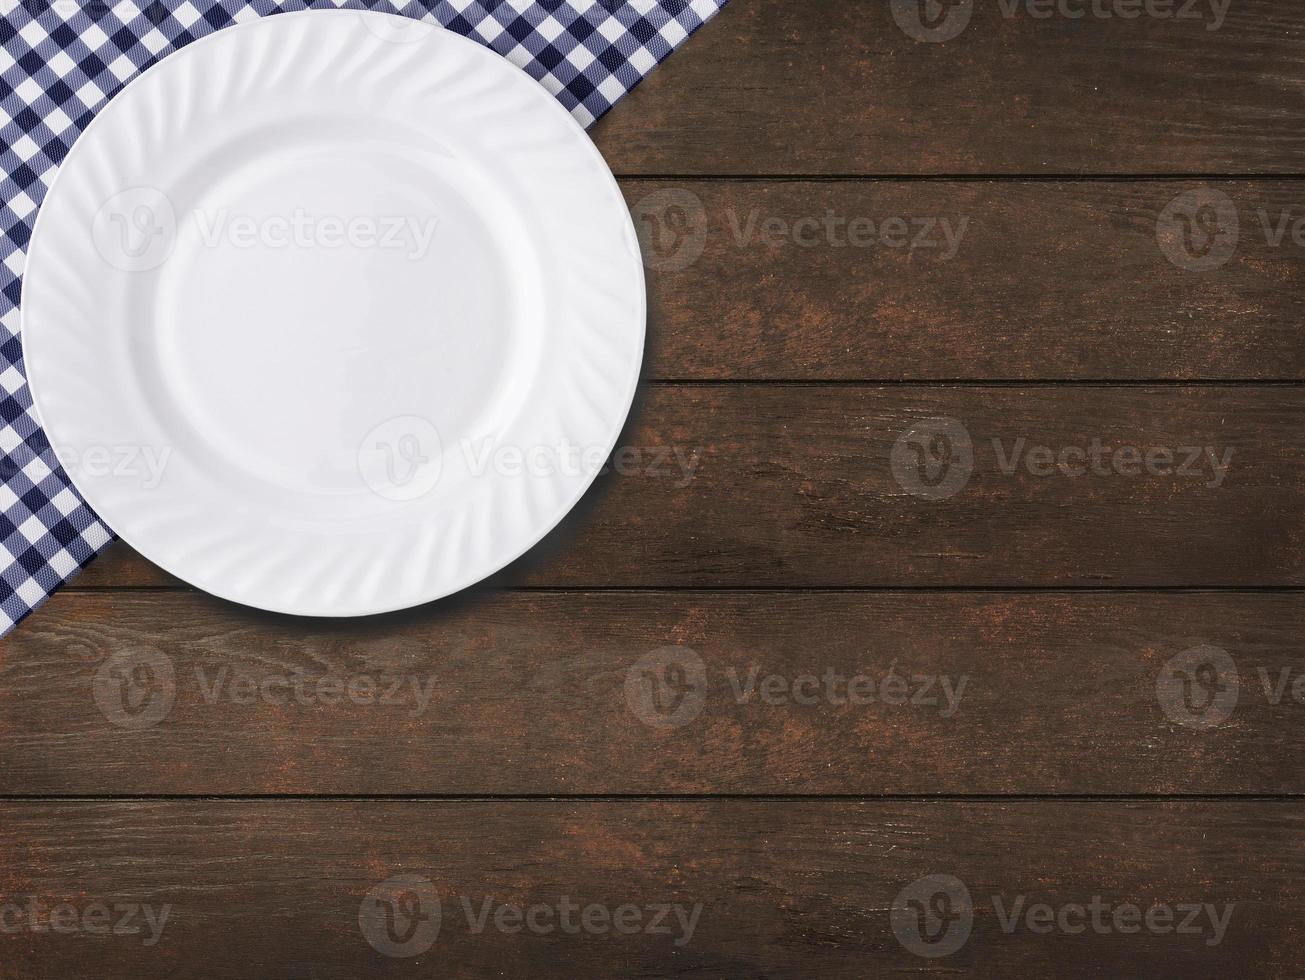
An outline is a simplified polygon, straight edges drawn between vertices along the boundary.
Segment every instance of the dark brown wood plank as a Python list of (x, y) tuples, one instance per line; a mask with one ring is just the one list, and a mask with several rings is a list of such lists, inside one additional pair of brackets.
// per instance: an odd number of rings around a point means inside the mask
[[(1305, 773), (1293, 763), (1305, 748), (1305, 662), (1298, 645), (1305, 623), (1305, 596), (1260, 594), (489, 593), (381, 619), (336, 623), (260, 614), (201, 595), (178, 593), (62, 594), (0, 646), (0, 794), (367, 794), (1149, 794), (1305, 793)], [(1210, 685), (1198, 668), (1234, 666)], [(1196, 709), (1183, 704), (1184, 682)]]
[[(12, 934), (0, 934), (5, 977), (129, 976), (142, 978), (187, 975), (201, 962), (205, 976), (351, 978), (378, 975), (502, 976), (863, 977), (908, 971), (971, 976), (1109, 976), (1274, 977), (1295, 974), (1305, 912), (1301, 840), (1305, 825), (1301, 803), (900, 803), (721, 801), (689, 803), (575, 802), (199, 802), (12, 804), (0, 805), (0, 884)], [(957, 896), (938, 946), (959, 947), (943, 958), (919, 957), (906, 944), (921, 946), (917, 900), (933, 898), (933, 875), (948, 875)], [(108, 935), (85, 933), (86, 911), (111, 908)], [(111, 932), (132, 904), (134, 934)], [(387, 937), (382, 912), (388, 904), (397, 940)], [(1035, 910), (1045, 904), (1053, 909), (1050, 929)], [(48, 930), (50, 909), (57, 923), (70, 934)], [(431, 926), (405, 929), (424, 915)], [(48, 931), (29, 931), (33, 917)], [(483, 930), (474, 921), (488, 907)]]
[[(1305, 80), (1305, 8), (1290, 0), (1220, 0), (1227, 15), (1218, 21), (1211, 0), (1142, 3), (1123, 0), (957, 0), (933, 8), (953, 12), (943, 27), (965, 27), (952, 41), (921, 43), (899, 25), (893, 9), (918, 36), (920, 0), (792, 2), (788, 0), (736, 0), (594, 129), (597, 142), (618, 174), (1297, 173), (1305, 160), (1305, 108), (1298, 97)], [(1087, 14), (1074, 20), (1055, 11), (1067, 8)]]
[[(607, 474), (551, 537), (499, 577), (499, 584), (546, 586), (704, 587), (1095, 586), (1305, 586), (1305, 456), (1298, 440), (1305, 395), (1301, 386), (1113, 387), (891, 387), (727, 385), (645, 387), (622, 440), (618, 471)], [(84, 586), (169, 584), (145, 562), (122, 554), (77, 581)], [(947, 466), (927, 462), (947, 444), (956, 454)], [(972, 447), (972, 469), (962, 452), (966, 437)]]
[[(649, 273), (650, 327), (645, 376), (652, 380), (1099, 379), (1298, 379), (1305, 376), (1300, 283), (1305, 281), (1305, 184), (1289, 181), (1246, 182), (1136, 181), (1113, 182), (667, 181), (626, 180), (623, 186), (642, 236)], [(1197, 222), (1204, 204), (1221, 230), (1212, 241)]]

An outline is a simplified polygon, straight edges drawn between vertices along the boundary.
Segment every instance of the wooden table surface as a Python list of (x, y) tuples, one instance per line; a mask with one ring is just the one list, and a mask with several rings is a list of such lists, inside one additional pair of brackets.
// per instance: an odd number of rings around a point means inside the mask
[(1296, 0), (736, 0), (595, 129), (645, 237), (651, 313), (644, 383), (610, 471), (546, 542), (482, 588), (424, 608), (360, 622), (303, 620), (251, 611), (196, 593), (119, 545), (0, 644), (0, 976), (864, 977), (924, 971), (982, 976), (1305, 976), (1305, 601), (1305, 343), (1305, 7)]

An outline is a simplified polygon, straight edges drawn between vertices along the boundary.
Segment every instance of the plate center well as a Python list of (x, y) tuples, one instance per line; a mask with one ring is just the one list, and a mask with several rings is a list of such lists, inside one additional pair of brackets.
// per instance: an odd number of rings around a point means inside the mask
[(353, 147), (335, 143), (262, 155), (203, 187), (187, 201), (175, 201), (175, 249), (160, 270), (160, 288), (152, 319), (167, 396), (228, 466), (293, 493), (366, 493), (358, 462), (359, 448), (368, 435), (395, 418), (428, 422), (443, 453), (504, 424), (528, 389), (540, 341), (529, 290), (535, 258), (507, 205), (478, 181), (472, 165), (383, 143)]

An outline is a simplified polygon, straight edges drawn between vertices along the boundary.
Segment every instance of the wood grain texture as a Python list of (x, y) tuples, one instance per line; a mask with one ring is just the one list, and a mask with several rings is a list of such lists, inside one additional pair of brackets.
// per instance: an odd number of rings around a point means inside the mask
[[(334, 623), (263, 614), (195, 594), (63, 594), (4, 643), (1, 655), (0, 794), (719, 794), (1256, 794), (1305, 792), (1305, 774), (1293, 762), (1302, 752), (1305, 596), (1256, 594), (634, 593), (490, 593), (375, 620)], [(1237, 665), (1239, 697), (1208, 731), (1189, 726), (1215, 708), (1176, 713), (1156, 693), (1171, 658), (1206, 645), (1225, 651)], [(142, 678), (142, 704), (167, 697), (167, 710), (133, 728), (119, 680), (140, 664), (154, 664)]]
[[(951, 41), (923, 44), (901, 27), (888, 0), (736, 0), (594, 130), (645, 237), (651, 311), (646, 377), (613, 471), (542, 545), (479, 590), (402, 614), (357, 621), (307, 621), (246, 610), (193, 592), (120, 544), (0, 644), (0, 835), (0, 976), (267, 977), (849, 977), (894, 975), (1253, 978), (1298, 975), (1305, 928), (1305, 777), (1300, 773), (1305, 569), (1305, 386), (1300, 338), (1305, 204), (1305, 7), (1281, 0), (947, 0), (934, 12), (971, 18)], [(391, 958), (370, 944), (359, 913), (371, 890), (400, 874), (429, 879), (443, 911), (435, 945), (413, 958)], [(642, 927), (661, 905), (697, 916), (691, 937), (672, 912), (662, 932), (476, 930), (465, 910), (562, 905), (633, 909)], [(973, 901), (972, 934), (949, 956), (915, 956), (902, 891), (929, 874), (955, 876)], [(1099, 900), (1111, 909), (1202, 907), (1185, 930), (1060, 929), (1053, 916)], [(1236, 211), (1237, 237), (1220, 262), (1204, 263), (1209, 213), (1173, 213), (1190, 191), (1214, 207), (1224, 246)], [(1192, 473), (1133, 473), (1147, 453), (1211, 448)], [(1104, 471), (1068, 477), (1055, 460), (1097, 442), (1108, 454)], [(1053, 924), (1001, 918), (1015, 904), (1052, 907)], [(1118, 591), (1227, 585), (1265, 591)], [(177, 799), (15, 799), (99, 795)]]
[[(1305, 585), (1305, 457), (1298, 436), (1305, 390), (1297, 386), (1117, 387), (895, 387), (726, 385), (645, 387), (621, 442), (626, 455), (551, 536), (497, 579), (499, 584), (582, 587), (885, 587), (918, 586), (1038, 587), (1057, 586), (1273, 587)], [(938, 418), (959, 423), (973, 446), (973, 467), (967, 480), (963, 457), (934, 474), (906, 433), (942, 431)], [(81, 587), (169, 584), (151, 565), (122, 552), (77, 579)], [(1148, 450), (1172, 452), (1169, 475), (1140, 474)], [(1099, 440), (1101, 471), (1069, 476), (1057, 466), (1064, 448), (1070, 471), (1080, 467)], [(917, 495), (935, 475), (956, 493), (942, 500)], [(1204, 447), (1227, 469), (1221, 477)], [(1195, 450), (1190, 474), (1178, 474)]]
[[(652, 380), (1300, 379), (1305, 373), (1300, 283), (1305, 280), (1305, 184), (1292, 181), (1237, 182), (1139, 181), (1108, 182), (676, 181), (625, 180), (623, 188), (643, 237), (649, 272), (650, 325), (645, 376)], [(1235, 212), (1237, 242), (1222, 264), (1202, 270), (1180, 264), (1204, 233), (1184, 244), (1181, 225), (1161, 218), (1181, 194), (1223, 195)]]
[(1188, 8), (1193, 17), (1114, 16), (1116, 9), (1142, 9), (1142, 3), (1099, 1), (1112, 16), (1096, 17), (1086, 0), (1059, 0), (1055, 7), (1088, 12), (1080, 18), (1032, 16), (1027, 0), (976, 0), (942, 5), (973, 14), (959, 37), (943, 43), (916, 42), (896, 23), (891, 2), (794, 3), (787, 0), (733, 0), (729, 7), (594, 129), (596, 141), (618, 174), (912, 174), (1292, 173), (1305, 163), (1305, 109), (1298, 97), (1305, 75), (1300, 43), (1305, 33), (1305, 9), (1291, 0), (1233, 0), (1217, 30), (1210, 0), (1180, 0), (1169, 9)]
[[(46, 907), (149, 905), (157, 921), (168, 906), (161, 932), (103, 936), (26, 931), (0, 935), (4, 976), (81, 976), (92, 962), (98, 974), (144, 978), (189, 974), (201, 962), (205, 976), (349, 978), (378, 975), (505, 976), (861, 977), (903, 972), (974, 976), (1108, 976), (1275, 977), (1295, 973), (1305, 904), (1300, 803), (895, 803), (720, 801), (685, 803), (575, 802), (195, 802), (140, 803), (11, 803), (0, 806), (0, 893), (24, 909), (34, 897)], [(998, 916), (1022, 896), (1026, 906), (1090, 903), (1211, 907), (1226, 926), (1218, 936), (1204, 917), (1191, 933), (1030, 931), (1023, 917), (1006, 933)], [(891, 909), (904, 886), (933, 873), (955, 876), (970, 892), (974, 925), (965, 945), (947, 957), (926, 960), (906, 950), (891, 926)], [(380, 954), (364, 938), (358, 910), (370, 890), (396, 874), (429, 880), (441, 904), (440, 929), (426, 953), (404, 960)], [(605, 933), (560, 931), (562, 900), (578, 906), (637, 907), (641, 918), (628, 934)], [(538, 931), (473, 930), (462, 902), (478, 913), (486, 903), (554, 907), (533, 920)], [(644, 932), (658, 904), (700, 909), (692, 934), (672, 922), (669, 934)], [(27, 914), (10, 912), (8, 923), (26, 927)]]

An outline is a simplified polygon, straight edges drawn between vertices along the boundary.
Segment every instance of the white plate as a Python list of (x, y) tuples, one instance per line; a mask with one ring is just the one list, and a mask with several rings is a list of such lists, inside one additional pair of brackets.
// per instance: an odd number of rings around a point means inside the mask
[(635, 390), (643, 349), (646, 295), (634, 227), (613, 176), (580, 126), (539, 84), (496, 54), (454, 33), (381, 14), (338, 10), (272, 16), (209, 35), (143, 73), (106, 106), (71, 150), (40, 212), (26, 262), (21, 331), (29, 379), (42, 423), (74, 483), (109, 526), (146, 557), (201, 589), (251, 606), (306, 615), (359, 615), (408, 607), (458, 591), (502, 567), (532, 546), (575, 505), (614, 446)]

